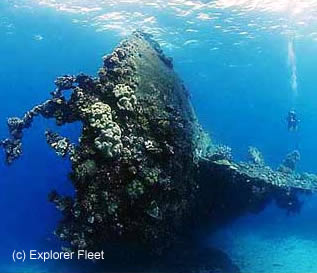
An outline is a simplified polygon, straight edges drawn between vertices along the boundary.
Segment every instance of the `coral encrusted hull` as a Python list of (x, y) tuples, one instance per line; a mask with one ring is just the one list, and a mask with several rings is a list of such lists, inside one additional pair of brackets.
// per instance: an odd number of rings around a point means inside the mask
[[(48, 129), (45, 133), (47, 142), (57, 155), (71, 160), (72, 168), (70, 176), (75, 189), (75, 198), (60, 196), (55, 190), (50, 193), (49, 198), (62, 212), (64, 216), (56, 231), (57, 237), (70, 243), (72, 249), (98, 249), (111, 242), (135, 242), (149, 247), (156, 253), (171, 246), (189, 227), (210, 218), (215, 224), (221, 218), (229, 220), (247, 211), (257, 211), (273, 198), (279, 200), (278, 204), (290, 210), (298, 205), (296, 197), (290, 190), (291, 185), (286, 184), (292, 177), (277, 185), (274, 178), (283, 176), (281, 172), (269, 171), (262, 163), (262, 159), (255, 148), (251, 149), (253, 154), (257, 156), (255, 163), (234, 163), (230, 155), (230, 148), (224, 146), (215, 148), (198, 123), (189, 99), (188, 92), (174, 71), (171, 59), (165, 56), (157, 43), (147, 34), (136, 32), (123, 42), (110, 54), (104, 57), (104, 63), (96, 78), (81, 74), (76, 76), (66, 75), (55, 79), (56, 89), (51, 94), (51, 98), (27, 112), (22, 118), (9, 118), (8, 123), (10, 137), (0, 142), (6, 154), (6, 160), (9, 165), (22, 154), (22, 143), (23, 131), (31, 126), (36, 116), (55, 119), (58, 126), (79, 121), (83, 124), (78, 146), (66, 138)], [(267, 172), (271, 180), (262, 178), (263, 171)], [(64, 96), (69, 91), (71, 96)]]
[[(204, 135), (197, 121), (188, 97), (188, 92), (173, 70), (171, 60), (164, 55), (158, 44), (151, 40), (148, 35), (136, 32), (128, 40), (124, 41), (109, 55), (104, 57), (104, 65), (99, 71), (98, 77), (94, 78), (81, 74), (77, 76), (68, 75), (59, 78), (55, 81), (57, 88), (52, 93), (52, 98), (30, 110), (21, 118), (9, 118), (8, 123), (11, 137), (1, 142), (9, 164), (21, 155), (23, 130), (31, 126), (34, 117), (40, 115), (46, 118), (54, 118), (59, 126), (81, 120), (83, 127), (79, 145), (75, 146), (66, 138), (48, 129), (45, 133), (48, 144), (62, 157), (69, 156), (72, 163), (71, 178), (76, 191), (76, 198), (62, 197), (54, 190), (48, 198), (63, 212), (64, 218), (55, 232), (60, 238), (69, 242), (73, 248), (99, 248), (104, 242), (133, 240), (154, 246), (158, 249), (169, 245), (184, 222), (193, 212), (198, 185), (194, 178), (198, 165), (198, 153), (202, 154)], [(66, 100), (65, 92), (71, 92), (70, 100)]]

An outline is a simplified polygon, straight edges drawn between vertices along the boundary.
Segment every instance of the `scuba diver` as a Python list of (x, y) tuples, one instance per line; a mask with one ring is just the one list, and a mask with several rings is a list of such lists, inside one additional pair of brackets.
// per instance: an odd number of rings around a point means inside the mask
[(298, 118), (295, 110), (290, 110), (286, 119), (288, 124), (288, 130), (291, 131), (296, 131), (298, 130), (298, 126), (300, 121)]

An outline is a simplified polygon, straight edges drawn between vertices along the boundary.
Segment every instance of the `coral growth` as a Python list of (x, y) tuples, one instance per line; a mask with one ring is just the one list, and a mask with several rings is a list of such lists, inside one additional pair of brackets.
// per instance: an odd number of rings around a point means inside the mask
[(117, 123), (112, 120), (111, 110), (110, 106), (104, 103), (100, 102), (96, 102), (88, 107), (80, 109), (81, 115), (85, 117), (93, 131), (96, 136), (94, 140), (95, 147), (103, 153), (106, 157), (111, 158), (120, 154), (122, 148), (121, 135), (121, 130)]
[(298, 150), (295, 150), (286, 155), (286, 157), (283, 161), (280, 167), (279, 166), (279, 171), (284, 172), (290, 172), (295, 171), (298, 161), (300, 161), (300, 154)]
[(68, 153), (71, 157), (75, 152), (75, 148), (74, 146), (67, 138), (59, 136), (58, 134), (53, 132), (49, 130), (48, 129), (45, 133), (46, 140), (50, 147), (55, 150), (55, 151), (58, 156), (65, 157)]
[(117, 84), (113, 90), (113, 93), (117, 99), (117, 104), (118, 108), (122, 110), (133, 111), (135, 106), (137, 102), (137, 100), (133, 90), (130, 86), (122, 84)]
[(232, 149), (228, 146), (224, 145), (217, 145), (214, 149), (212, 153), (209, 155), (209, 159), (213, 161), (222, 160), (232, 161), (233, 159), (232, 153)]
[(255, 147), (250, 146), (248, 149), (248, 153), (250, 161), (254, 164), (263, 165), (265, 165), (264, 159), (262, 153)]

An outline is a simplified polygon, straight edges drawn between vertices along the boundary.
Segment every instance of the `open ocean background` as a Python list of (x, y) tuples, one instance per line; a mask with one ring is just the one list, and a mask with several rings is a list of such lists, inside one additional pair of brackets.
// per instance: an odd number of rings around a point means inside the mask
[[(82, 72), (94, 75), (102, 63), (102, 56), (110, 51), (125, 37), (135, 29), (141, 29), (153, 34), (160, 43), (166, 54), (173, 57), (175, 69), (191, 92), (192, 100), (201, 124), (211, 134), (213, 141), (231, 146), (236, 160), (246, 160), (248, 146), (255, 146), (263, 153), (265, 160), (270, 166), (277, 167), (288, 152), (298, 147), (301, 153), (301, 160), (297, 170), (317, 173), (317, 79), (316, 75), (317, 59), (317, 4), (313, 1), (293, 1), (219, 0), (215, 1), (155, 0), (144, 1), (138, 0), (97, 1), (79, 0), (1, 0), (0, 8), (0, 139), (7, 136), (6, 118), (21, 115), (34, 105), (47, 99), (57, 76)], [(8, 168), (4, 163), (4, 155), (0, 155), (0, 272), (55, 272), (74, 271), (75, 265), (55, 263), (43, 264), (35, 262), (27, 264), (14, 264), (11, 259), (13, 249), (60, 249), (60, 244), (52, 233), (61, 214), (47, 200), (48, 193), (53, 189), (66, 194), (73, 194), (73, 188), (67, 177), (70, 167), (69, 162), (57, 157), (45, 142), (43, 131), (50, 127), (75, 141), (80, 132), (80, 124), (74, 124), (59, 128), (53, 122), (39, 118), (25, 135), (24, 144), (24, 156)], [(301, 215), (288, 216), (272, 204), (258, 215), (246, 215), (229, 226), (204, 240), (203, 244), (216, 246), (225, 251), (243, 272), (317, 272), (317, 197), (313, 195), (301, 197), (305, 201)], [(301, 121), (299, 130), (296, 134), (288, 132), (285, 121), (287, 113), (293, 106), (297, 111)]]

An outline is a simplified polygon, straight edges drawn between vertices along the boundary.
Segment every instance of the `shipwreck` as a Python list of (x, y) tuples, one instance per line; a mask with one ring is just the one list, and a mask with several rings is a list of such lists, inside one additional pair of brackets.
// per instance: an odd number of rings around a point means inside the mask
[(61, 196), (54, 188), (48, 197), (64, 215), (55, 232), (60, 239), (66, 241), (71, 249), (100, 249), (106, 244), (136, 242), (156, 254), (160, 254), (177, 244), (196, 226), (211, 225), (215, 228), (247, 212), (259, 212), (272, 200), (276, 200), (277, 204), (291, 213), (299, 210), (301, 204), (296, 196), (297, 192), (313, 192), (317, 187), (317, 178), (314, 174), (296, 173), (295, 167), (300, 154), (296, 151), (290, 153), (277, 171), (266, 166), (260, 152), (254, 146), (249, 149), (250, 160), (246, 162), (235, 162), (232, 157), (230, 147), (215, 145), (199, 124), (189, 98), (189, 92), (174, 71), (172, 59), (164, 55), (159, 45), (150, 35), (139, 32), (135, 32), (103, 59), (103, 64), (97, 76), (93, 77), (83, 74), (61, 76), (55, 80), (56, 89), (51, 92), (48, 100), (36, 106), (19, 118), (8, 118), (9, 138), (0, 141), (0, 147), (4, 149), (7, 165), (11, 164), (22, 155), (23, 132), (29, 129), (37, 116), (47, 119), (54, 119), (59, 126), (79, 121), (83, 125), (78, 144), (72, 143), (68, 138), (50, 130), (46, 130), (45, 134), (48, 145), (60, 156), (71, 161), (72, 169), (70, 176), (75, 190), (75, 197)]

